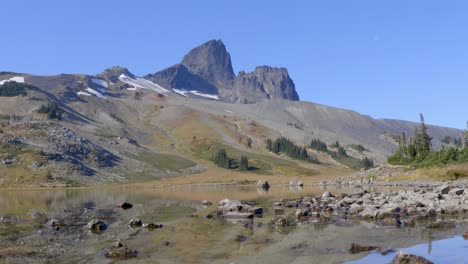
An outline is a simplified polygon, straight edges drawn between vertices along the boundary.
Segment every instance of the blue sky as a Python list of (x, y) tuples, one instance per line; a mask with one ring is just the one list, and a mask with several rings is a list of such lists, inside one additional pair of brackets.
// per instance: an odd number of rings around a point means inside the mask
[(107, 1), (71, 0), (29, 1), (17, 0), (2, 2), (0, 21), (2, 38), (0, 42), (0, 71), (11, 71), (41, 74), (76, 73), (95, 74), (112, 65), (126, 66), (137, 75), (152, 73), (177, 63), (192, 48), (210, 39), (222, 39), (231, 55), (235, 72), (242, 70), (251, 71), (258, 65), (284, 66), (288, 69), (302, 100), (353, 110), (378, 118), (393, 118), (418, 121), (420, 112), (424, 113), (426, 122), (464, 129), (468, 116), (467, 101), (468, 91), (468, 1), (397, 0), (387, 1), (364, 0), (282, 1), (137, 1)]

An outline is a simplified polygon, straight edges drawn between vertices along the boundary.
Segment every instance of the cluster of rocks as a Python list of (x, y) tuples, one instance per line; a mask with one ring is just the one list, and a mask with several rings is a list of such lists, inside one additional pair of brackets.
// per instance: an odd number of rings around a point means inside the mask
[[(414, 225), (417, 220), (425, 218), (433, 218), (445, 214), (464, 214), (468, 212), (468, 190), (445, 185), (432, 189), (425, 189), (403, 190), (393, 192), (371, 193), (363, 191), (353, 194), (343, 194), (335, 196), (329, 192), (322, 193), (324, 195), (313, 197), (305, 197), (289, 200), (282, 199), (281, 201), (274, 203), (274, 211), (276, 215), (280, 215), (284, 214), (286, 208), (292, 208), (296, 209), (295, 216), (298, 221), (326, 221), (326, 222), (352, 219), (373, 220), (381, 225), (390, 226)], [(442, 222), (434, 222), (428, 228), (450, 227), (450, 223)], [(279, 223), (283, 224), (284, 220), (278, 219)]]
[(134, 218), (129, 221), (129, 227), (132, 229), (141, 228), (145, 228), (149, 230), (160, 229), (158, 228), (163, 228), (163, 224), (148, 223), (148, 224), (143, 223), (143, 221), (139, 219)]
[(117, 240), (109, 249), (105, 250), (104, 255), (105, 257), (109, 258), (122, 259), (126, 259), (135, 257), (139, 254), (136, 250), (130, 249), (122, 244), (120, 240)]
[(251, 220), (255, 217), (259, 217), (259, 218), (263, 217), (264, 211), (262, 207), (255, 206), (254, 202), (247, 204), (245, 201), (244, 203), (238, 200), (231, 200), (226, 198), (220, 201), (218, 205), (218, 210), (217, 214), (227, 220), (231, 222), (238, 223), (246, 223), (246, 220)]

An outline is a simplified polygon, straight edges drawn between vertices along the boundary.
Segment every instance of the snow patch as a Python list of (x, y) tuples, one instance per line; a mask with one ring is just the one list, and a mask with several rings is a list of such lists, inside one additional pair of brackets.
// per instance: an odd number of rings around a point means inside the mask
[(13, 77), (9, 79), (0, 81), (0, 85), (3, 85), (4, 83), (13, 81), (19, 83), (24, 83), (25, 81), (24, 82), (24, 77), (23, 77), (15, 76), (17, 77)]
[(189, 93), (189, 91), (176, 89), (173, 89), (173, 91), (183, 96), (188, 97), (187, 93)]
[(138, 88), (135, 87), (131, 87), (133, 88), (127, 88), (127, 90), (134, 91)]
[(106, 88), (108, 87), (108, 83), (106, 81), (99, 79), (94, 78), (91, 80), (93, 83)]
[(228, 113), (232, 113), (233, 114), (235, 112), (228, 110), (223, 110)]
[(219, 100), (219, 96), (218, 95), (208, 94), (202, 93), (198, 91), (194, 90), (189, 91), (193, 94), (197, 95), (198, 96), (204, 97), (216, 100)]
[(98, 97), (101, 98), (105, 99), (106, 97), (101, 93), (91, 88), (87, 88), (86, 91), (87, 91), (92, 94), (93, 94)]
[(155, 91), (159, 93), (169, 93), (170, 91), (154, 83), (143, 78), (138, 78), (140, 77), (133, 78), (129, 77), (124, 74), (121, 74), (118, 78), (120, 79), (119, 80), (125, 83), (133, 86), (137, 88), (147, 89)]
[(77, 95), (90, 96), (92, 95), (90, 93), (79, 91), (81, 92), (77, 92)]

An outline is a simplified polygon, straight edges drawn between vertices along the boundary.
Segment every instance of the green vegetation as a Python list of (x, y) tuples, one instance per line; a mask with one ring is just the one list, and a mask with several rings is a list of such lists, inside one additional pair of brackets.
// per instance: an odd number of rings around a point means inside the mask
[(7, 97), (12, 97), (22, 95), (27, 95), (27, 94), (26, 90), (31, 88), (33, 87), (29, 85), (24, 83), (20, 83), (13, 81), (8, 81), (1, 85), (0, 86), (0, 96)]
[(374, 167), (374, 163), (372, 159), (371, 159), (366, 156), (367, 157), (365, 157), (361, 160), (362, 166), (366, 170), (371, 168)]
[(224, 148), (220, 148), (213, 157), (213, 161), (217, 166), (222, 168), (229, 169), (231, 168), (231, 160), (227, 155), (226, 151)]
[[(451, 146), (447, 148), (443, 147), (441, 150), (436, 151), (431, 148), (432, 144), (431, 143), (432, 138), (428, 134), (423, 115), (421, 113), (421, 123), (420, 127), (415, 129), (414, 136), (407, 140), (404, 132), (399, 139), (399, 146), (396, 152), (387, 159), (390, 164), (402, 164), (424, 166), (437, 166), (463, 162), (468, 162), (468, 146), (461, 149), (454, 146)], [(465, 138), (467, 133), (465, 130)]]
[(234, 157), (248, 156), (248, 160), (249, 172), (262, 175), (270, 175), (274, 174), (304, 176), (312, 176), (317, 174), (317, 172), (311, 169), (301, 167), (297, 162), (290, 160), (283, 159), (278, 156), (259, 154), (238, 149), (211, 139), (198, 139), (195, 145), (190, 148), (194, 156), (207, 160), (213, 161), (213, 157), (215, 156), (219, 149), (225, 149), (228, 157), (231, 157), (231, 169), (237, 169), (241, 161)]
[(348, 145), (352, 148), (361, 153), (365, 151), (366, 149), (360, 144), (350, 144), (352, 145)]
[(38, 113), (48, 114), (47, 115), (50, 120), (51, 119), (56, 119), (60, 120), (62, 119), (62, 115), (65, 111), (62, 109), (58, 107), (57, 103), (53, 102), (51, 103), (46, 104), (48, 105), (41, 105), (41, 106), (38, 111)]
[(249, 169), (248, 161), (248, 157), (244, 155), (242, 155), (240, 159), (239, 168), (239, 170), (244, 171), (248, 171)]
[(189, 168), (196, 165), (196, 163), (182, 157), (170, 154), (156, 153), (150, 151), (141, 151), (136, 155), (130, 153), (126, 153), (127, 155), (143, 162), (155, 169), (160, 170), (164, 170), (177, 171)]
[(291, 140), (284, 137), (281, 137), (273, 141), (269, 138), (266, 142), (266, 147), (268, 150), (277, 154), (281, 153), (285, 153), (288, 156), (294, 159), (302, 160), (311, 162), (315, 163), (318, 163), (318, 160), (313, 158), (308, 155), (306, 148), (299, 146), (298, 146), (292, 141)]
[[(357, 170), (361, 168), (366, 168), (367, 160), (365, 165), (363, 161), (353, 157), (349, 156), (344, 148), (340, 144), (338, 140), (329, 147), (336, 148), (336, 151), (334, 151), (329, 149), (326, 143), (317, 138), (311, 140), (310, 148), (330, 155), (334, 159), (340, 163), (349, 167)], [(371, 168), (373, 165), (373, 160), (372, 163)], [(361, 146), (363, 145), (358, 145)]]
[(319, 151), (324, 152), (328, 152), (328, 148), (326, 143), (317, 138), (314, 139), (313, 138), (310, 144), (310, 148)]

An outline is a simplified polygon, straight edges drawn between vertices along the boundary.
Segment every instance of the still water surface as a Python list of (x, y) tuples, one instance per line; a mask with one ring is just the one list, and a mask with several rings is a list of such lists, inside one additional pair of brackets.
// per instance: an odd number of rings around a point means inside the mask
[[(347, 246), (353, 242), (383, 246), (390, 249), (400, 249), (423, 256), (438, 263), (463, 263), (468, 257), (468, 241), (461, 238), (461, 233), (467, 228), (466, 217), (456, 217), (457, 227), (449, 230), (428, 230), (423, 227), (405, 228), (380, 227), (368, 222), (344, 222), (336, 224), (301, 224), (286, 230), (278, 230), (270, 226), (273, 219), (272, 201), (279, 199), (321, 194), (326, 190), (335, 194), (356, 192), (361, 189), (306, 187), (302, 189), (274, 185), (267, 193), (252, 186), (210, 185), (151, 188), (128, 188), (33, 190), (0, 190), (0, 263), (110, 263), (116, 261), (126, 263), (341, 263), (355, 261), (350, 263), (390, 263), (394, 253), (390, 252), (384, 256), (376, 252), (353, 254), (348, 253)], [(265, 209), (264, 217), (255, 219), (249, 227), (228, 222), (218, 218), (208, 219), (207, 215), (215, 215), (217, 202), (225, 198), (253, 201)], [(120, 240), (123, 245), (138, 252), (136, 257), (118, 260), (106, 258), (105, 254), (116, 240)], [(102, 219), (108, 226), (102, 234), (93, 233), (83, 227), (92, 219)], [(145, 223), (163, 224), (163, 228), (151, 230), (140, 228), (129, 228), (128, 223), (131, 218), (139, 218)], [(44, 221), (53, 218), (61, 220), (66, 224), (57, 230), (42, 226)], [(130, 210), (124, 210), (116, 206), (124, 201), (134, 205)], [(215, 205), (207, 207), (201, 204), (202, 199), (211, 201)], [(381, 191), (384, 189), (367, 189), (371, 191)], [(287, 214), (295, 213), (292, 208)]]

